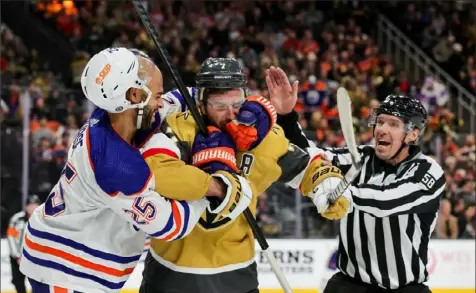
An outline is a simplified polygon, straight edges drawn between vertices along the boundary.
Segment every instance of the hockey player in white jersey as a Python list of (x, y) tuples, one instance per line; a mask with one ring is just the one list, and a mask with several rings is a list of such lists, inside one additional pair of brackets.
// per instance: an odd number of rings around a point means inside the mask
[[(126, 48), (109, 48), (93, 56), (85, 68), (81, 82), (85, 96), (98, 107), (80, 131), (69, 150), (68, 158), (59, 180), (43, 205), (36, 209), (29, 221), (25, 235), (20, 269), (29, 278), (34, 293), (53, 292), (119, 292), (132, 272), (143, 251), (146, 235), (167, 241), (183, 238), (192, 230), (209, 203), (205, 198), (194, 201), (180, 201), (162, 198), (156, 191), (159, 180), (143, 158), (149, 153), (164, 150), (173, 155), (177, 147), (164, 135), (157, 135), (140, 150), (132, 145), (137, 129), (150, 129), (156, 113), (162, 105), (162, 78), (160, 70), (149, 60), (136, 56)], [(205, 195), (228, 199), (234, 191), (225, 176), (209, 175), (192, 166), (187, 166), (205, 174)], [(240, 179), (243, 194), (251, 191), (246, 181)], [(178, 179), (183, 186), (193, 179), (182, 176)], [(234, 213), (241, 213), (247, 205), (242, 208), (238, 205)]]

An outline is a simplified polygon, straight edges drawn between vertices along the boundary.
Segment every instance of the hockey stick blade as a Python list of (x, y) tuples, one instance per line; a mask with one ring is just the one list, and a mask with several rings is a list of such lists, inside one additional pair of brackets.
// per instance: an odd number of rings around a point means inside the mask
[(208, 134), (208, 129), (201, 115), (200, 114), (196, 105), (189, 93), (178, 72), (168, 52), (159, 40), (160, 38), (159, 34), (155, 28), (152, 24), (150, 20), (147, 12), (140, 0), (132, 0), (134, 6), (140, 18), (142, 23), (155, 44), (158, 51), (160, 57), (166, 65), (166, 66), (174, 81), (178, 89), (184, 98), (186, 104), (193, 117), (198, 125), (200, 130), (206, 134)]
[(328, 198), (329, 204), (334, 203), (338, 198), (350, 185), (359, 173), (361, 168), (361, 161), (354, 135), (353, 125), (352, 108), (351, 110), (352, 104), (348, 92), (341, 86), (337, 91), (337, 105), (341, 127), (347, 147), (351, 155), (352, 165), (350, 170), (346, 174), (344, 178), (333, 191), (329, 194)]
[[(177, 88), (184, 98), (187, 106), (202, 132), (208, 135), (208, 130), (204, 121), (198, 110), (197, 106), (191, 97), (168, 53), (164, 46), (159, 42), (160, 36), (152, 24), (146, 11), (140, 0), (132, 0), (134, 6), (140, 18), (142, 23), (155, 44), (160, 57), (166, 64), (166, 66), (172, 76)], [(261, 248), (265, 253), (274, 272), (285, 293), (292, 293), (291, 288), (276, 260), (273, 254), (268, 251), (269, 246), (263, 232), (257, 223), (250, 209), (248, 207), (243, 213), (252, 231), (255, 238), (258, 242)]]

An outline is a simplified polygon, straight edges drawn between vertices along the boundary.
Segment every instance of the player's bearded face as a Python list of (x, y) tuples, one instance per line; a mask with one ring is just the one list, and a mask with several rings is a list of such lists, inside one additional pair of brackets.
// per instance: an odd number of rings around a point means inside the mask
[(155, 113), (156, 113), (158, 109), (154, 109), (148, 105), (144, 107), (144, 112), (143, 114), (142, 121), (140, 129), (145, 130), (150, 128), (155, 119)]
[(385, 114), (382, 114), (377, 117), (374, 131), (375, 145), (376, 154), (380, 159), (384, 160), (388, 160), (394, 156), (401, 146), (403, 140), (405, 135), (404, 127), (405, 125), (403, 121), (397, 117)]
[[(155, 120), (156, 119), (156, 115), (161, 107), (163, 107), (163, 103), (161, 95), (161, 92), (155, 93), (155, 91), (152, 91), (152, 96), (149, 101), (149, 102), (144, 108), (140, 129), (145, 130), (151, 128), (152, 124)], [(147, 95), (144, 91), (141, 94), (141, 100), (143, 101), (147, 99)], [(136, 109), (137, 116), (139, 112), (139, 109)]]
[(225, 129), (225, 125), (237, 117), (240, 108), (245, 101), (240, 90), (231, 90), (222, 94), (211, 95), (208, 99), (206, 105), (206, 111), (208, 119), (211, 124), (220, 128), (221, 129)]
[[(140, 78), (147, 81), (146, 85), (151, 92), (151, 96), (147, 104), (144, 108), (141, 125), (140, 129), (147, 129), (151, 127), (155, 119), (156, 114), (159, 109), (163, 107), (162, 95), (163, 93), (163, 79), (162, 74), (158, 67), (149, 59), (138, 56), (138, 58), (140, 65), (139, 73), (138, 74)], [(141, 95), (141, 101), (145, 101), (148, 96), (146, 92), (142, 90)]]

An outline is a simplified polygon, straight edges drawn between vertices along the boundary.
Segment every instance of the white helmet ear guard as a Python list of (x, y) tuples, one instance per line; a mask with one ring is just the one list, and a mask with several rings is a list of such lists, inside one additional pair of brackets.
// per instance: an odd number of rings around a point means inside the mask
[[(147, 81), (138, 76), (140, 64), (138, 59), (132, 52), (125, 48), (108, 48), (98, 53), (91, 58), (83, 71), (81, 82), (82, 90), (86, 97), (98, 107), (112, 113), (120, 113), (132, 108), (142, 108), (148, 104), (152, 94), (146, 85)], [(126, 92), (132, 88), (144, 90), (147, 94), (147, 99), (141, 103), (133, 104), (126, 98)]]

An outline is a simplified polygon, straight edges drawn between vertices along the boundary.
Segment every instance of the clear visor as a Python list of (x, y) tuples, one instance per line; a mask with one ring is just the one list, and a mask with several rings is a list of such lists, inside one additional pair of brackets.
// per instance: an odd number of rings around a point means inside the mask
[(246, 100), (243, 98), (241, 98), (241, 99), (235, 102), (230, 103), (214, 102), (209, 101), (207, 104), (207, 106), (217, 110), (240, 109)]
[(152, 80), (152, 76), (155, 70), (156, 66), (150, 59), (145, 58), (141, 56), (136, 56), (139, 62), (139, 67), (138, 72), (137, 74), (139, 79), (143, 81), (145, 85), (146, 84), (148, 83)]
[(131, 108), (139, 108), (141, 109), (147, 105), (152, 97), (152, 93), (148, 87), (146, 86), (152, 79), (153, 74), (155, 70), (156, 65), (150, 60), (146, 58), (140, 56), (136, 56), (139, 62), (139, 68), (137, 74), (138, 78), (131, 87), (135, 88), (140, 89), (146, 93), (147, 97), (144, 101), (136, 104), (131, 104)]

